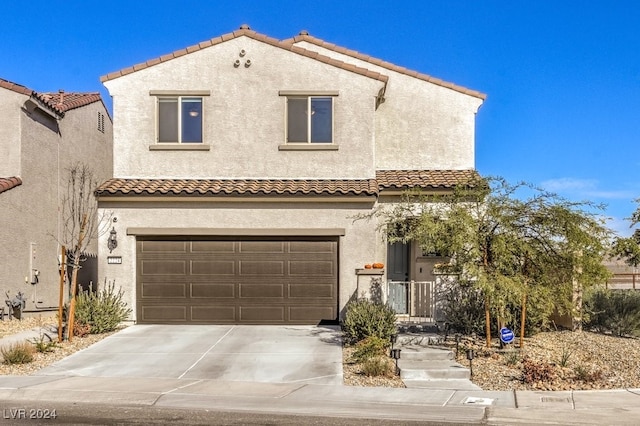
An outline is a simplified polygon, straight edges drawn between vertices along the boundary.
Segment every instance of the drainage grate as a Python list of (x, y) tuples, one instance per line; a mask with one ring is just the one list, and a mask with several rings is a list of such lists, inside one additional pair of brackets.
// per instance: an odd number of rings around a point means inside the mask
[(462, 402), (463, 404), (484, 405), (492, 405), (494, 400), (494, 399), (489, 398), (473, 397), (466, 397)]

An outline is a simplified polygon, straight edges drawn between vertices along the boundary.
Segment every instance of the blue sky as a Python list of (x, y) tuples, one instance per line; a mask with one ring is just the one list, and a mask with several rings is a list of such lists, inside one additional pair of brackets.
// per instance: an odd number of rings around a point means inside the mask
[(629, 0), (612, 1), (542, 0), (523, 2), (489, 0), (353, 1), (325, 0), (321, 2), (279, 1), (156, 1), (114, 0), (108, 2), (37, 0), (27, 2), (15, 1), (2, 5), (3, 23), (0, 27), (0, 77), (40, 91), (100, 91), (110, 106), (108, 95), (98, 77), (237, 29), (244, 22), (258, 32), (280, 39), (290, 38), (304, 29), (315, 37), (488, 94), (477, 115), (476, 166), (480, 174), (504, 177), (511, 182), (528, 181), (571, 199), (606, 203), (611, 227), (627, 236), (631, 232), (625, 219), (637, 207), (633, 200), (640, 197), (640, 148), (640, 2)]

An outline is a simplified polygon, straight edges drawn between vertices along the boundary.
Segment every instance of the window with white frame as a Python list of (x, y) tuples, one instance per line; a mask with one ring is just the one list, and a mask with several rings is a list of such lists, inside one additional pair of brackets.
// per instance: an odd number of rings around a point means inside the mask
[(293, 144), (304, 143), (325, 143), (330, 144), (334, 143), (333, 136), (333, 96), (295, 96), (287, 96), (287, 124), (286, 141)]
[(160, 143), (203, 143), (203, 98), (199, 96), (159, 96), (157, 99), (157, 141)]

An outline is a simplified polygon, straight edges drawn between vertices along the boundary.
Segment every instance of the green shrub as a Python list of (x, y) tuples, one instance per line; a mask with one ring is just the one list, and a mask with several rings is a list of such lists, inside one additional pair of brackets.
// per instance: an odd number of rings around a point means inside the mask
[(471, 286), (456, 285), (447, 286), (442, 296), (443, 300), (442, 309), (446, 321), (452, 331), (467, 335), (475, 333), (480, 334), (484, 334), (485, 320), (485, 306), (481, 291)]
[(603, 377), (602, 371), (597, 369), (592, 371), (581, 365), (579, 365), (574, 368), (575, 378), (578, 380), (585, 382), (593, 382), (601, 380)]
[(365, 361), (375, 357), (386, 355), (386, 351), (390, 344), (390, 340), (385, 340), (376, 336), (370, 336), (360, 341), (356, 344), (356, 348), (352, 356), (356, 362), (361, 363), (365, 362)]
[(368, 337), (374, 336), (384, 340), (389, 340), (391, 335), (396, 332), (396, 327), (395, 323), (396, 319), (394, 311), (389, 306), (367, 300), (351, 301), (346, 308), (345, 318), (342, 326), (346, 341), (349, 343), (356, 343)]
[(45, 333), (41, 333), (39, 337), (31, 339), (30, 341), (34, 346), (37, 352), (43, 353), (52, 352), (57, 347), (57, 343), (51, 339), (49, 335)]
[(614, 290), (600, 289), (587, 296), (584, 304), (586, 313), (585, 327), (601, 332), (609, 332), (618, 336), (636, 336), (640, 335), (640, 293), (633, 290)]
[(395, 366), (389, 357), (381, 356), (377, 356), (368, 359), (361, 364), (362, 373), (367, 376), (373, 377), (384, 376), (393, 376), (395, 372)]
[(0, 352), (2, 355), (4, 364), (10, 365), (13, 364), (23, 364), (33, 362), (35, 349), (33, 345), (26, 341), (22, 342), (17, 342), (12, 344), (7, 347), (0, 348)]
[(116, 330), (119, 325), (128, 317), (131, 311), (123, 300), (123, 293), (120, 288), (116, 293), (113, 283), (109, 283), (104, 289), (96, 292), (82, 292), (76, 297), (75, 317), (74, 322), (81, 324), (88, 325), (90, 334), (99, 334)]

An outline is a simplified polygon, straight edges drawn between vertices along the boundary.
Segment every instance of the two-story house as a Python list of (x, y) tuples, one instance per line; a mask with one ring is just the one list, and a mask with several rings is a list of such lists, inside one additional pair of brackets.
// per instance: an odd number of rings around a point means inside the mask
[(260, 324), (313, 323), (340, 318), (347, 302), (357, 296), (361, 270), (366, 263), (386, 263), (390, 251), (393, 273), (412, 280), (418, 278), (421, 253), (409, 246), (389, 249), (376, 221), (356, 220), (382, 203), (396, 201), (403, 190), (417, 187), (427, 191), (445, 191), (478, 176), (474, 169), (474, 119), (485, 95), (316, 39), (304, 31), (292, 39), (279, 41), (242, 26), (239, 30), (102, 77), (114, 104), (114, 176), (97, 189), (100, 208), (113, 214), (118, 246), (109, 252), (106, 235), (100, 243), (100, 274), (122, 287), (139, 323), (249, 323)]
[[(12, 300), (21, 292), (26, 300), (25, 310), (36, 312), (57, 308), (59, 301), (59, 260), (63, 228), (61, 209), (67, 189), (68, 169), (79, 163), (87, 164), (99, 180), (104, 180), (112, 176), (112, 122), (99, 93), (56, 92), (52, 93), (39, 92), (0, 78), (0, 215), (3, 219), (0, 241), (0, 290)], [(83, 285), (97, 278), (97, 239), (90, 247), (89, 257), (93, 256), (94, 262), (88, 261), (83, 269)]]

